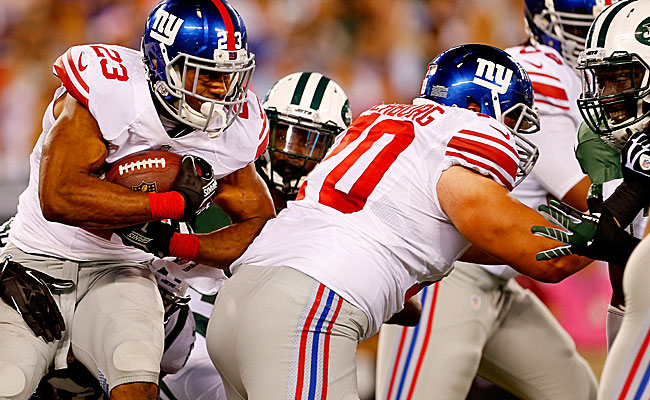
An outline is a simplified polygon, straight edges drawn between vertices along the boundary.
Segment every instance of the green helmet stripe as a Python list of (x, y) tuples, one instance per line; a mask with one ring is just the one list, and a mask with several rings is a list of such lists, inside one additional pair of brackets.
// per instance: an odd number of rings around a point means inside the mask
[(604, 47), (605, 43), (606, 37), (607, 32), (615, 15), (619, 13), (621, 9), (634, 0), (624, 1), (619, 3), (615, 5), (613, 10), (606, 16), (603, 22), (598, 36), (597, 47)]
[(310, 107), (315, 110), (318, 110), (321, 104), (323, 97), (325, 91), (330, 81), (330, 79), (324, 76), (322, 76), (318, 84), (313, 97)]
[(309, 72), (303, 72), (300, 77), (296, 86), (292, 99), (291, 104), (300, 104), (306, 85), (310, 77), (311, 73)]
[(594, 33), (596, 29), (596, 27), (599, 23), (599, 18), (600, 18), (605, 14), (607, 13), (603, 12), (600, 12), (595, 18), (590, 27), (588, 31), (588, 34), (586, 40), (586, 44), (585, 48), (588, 49), (593, 47), (593, 41)]

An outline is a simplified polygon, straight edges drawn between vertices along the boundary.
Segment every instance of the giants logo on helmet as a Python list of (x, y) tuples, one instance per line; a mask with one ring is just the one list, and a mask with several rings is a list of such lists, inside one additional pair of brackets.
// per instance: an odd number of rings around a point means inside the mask
[(504, 94), (506, 93), (512, 79), (513, 71), (502, 66), (504, 65), (496, 64), (491, 61), (480, 58), (476, 59), (478, 64), (473, 83), (485, 87), (498, 93), (499, 94)]
[(160, 8), (156, 13), (150, 34), (152, 38), (170, 46), (174, 43), (176, 37), (184, 21), (184, 20)]

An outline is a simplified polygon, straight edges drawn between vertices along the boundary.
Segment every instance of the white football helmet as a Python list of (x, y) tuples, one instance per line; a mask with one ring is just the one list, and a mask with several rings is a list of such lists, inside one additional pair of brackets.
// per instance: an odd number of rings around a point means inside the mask
[(577, 68), (582, 71), (583, 92), (577, 104), (586, 124), (608, 144), (621, 150), (631, 134), (646, 127), (650, 121), (650, 1), (628, 1), (617, 2), (604, 10), (595, 20), (591, 27), (587, 38), (586, 49), (580, 55)]
[(317, 72), (302, 72), (288, 75), (276, 82), (265, 96), (263, 106), (270, 120), (270, 136), (267, 151), (260, 161), (262, 172), (275, 187), (284, 193), (292, 195), (296, 194), (303, 179), (325, 155), (332, 143), (335, 136), (346, 128), (351, 122), (351, 112), (348, 98), (341, 86), (327, 77)]

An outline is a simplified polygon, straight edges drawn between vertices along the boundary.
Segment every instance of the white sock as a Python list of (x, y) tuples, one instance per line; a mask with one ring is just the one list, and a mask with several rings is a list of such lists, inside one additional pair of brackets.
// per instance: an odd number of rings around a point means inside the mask
[(620, 308), (610, 304), (607, 311), (606, 324), (607, 348), (610, 349), (614, 340), (617, 335), (623, 320), (624, 314), (624, 307)]

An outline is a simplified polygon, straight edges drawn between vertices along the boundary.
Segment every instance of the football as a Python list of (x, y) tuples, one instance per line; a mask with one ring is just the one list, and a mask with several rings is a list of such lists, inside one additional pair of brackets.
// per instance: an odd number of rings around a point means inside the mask
[(135, 191), (148, 192), (164, 192), (169, 191), (180, 170), (182, 156), (177, 154), (163, 151), (145, 151), (126, 156), (113, 163), (107, 172), (105, 177), (106, 181), (114, 183), (131, 189)]

